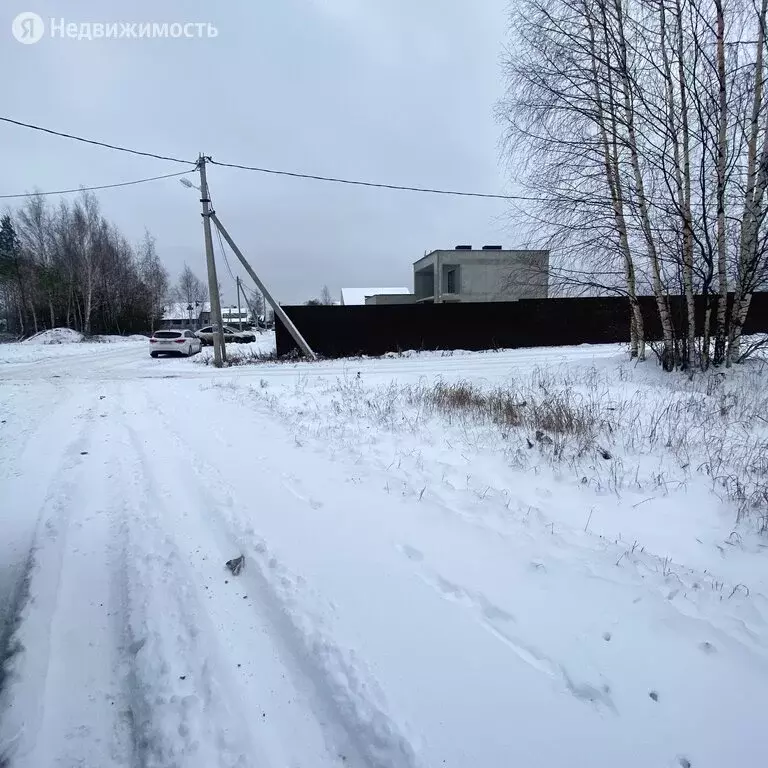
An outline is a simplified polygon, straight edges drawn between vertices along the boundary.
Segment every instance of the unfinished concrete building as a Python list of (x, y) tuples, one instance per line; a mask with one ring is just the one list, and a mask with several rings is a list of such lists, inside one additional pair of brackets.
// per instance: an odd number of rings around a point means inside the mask
[(452, 250), (434, 250), (414, 263), (414, 301), (424, 303), (463, 302), (495, 302), (547, 298), (548, 286), (549, 250), (505, 250), (500, 246), (488, 245), (476, 250), (468, 245), (461, 245)]

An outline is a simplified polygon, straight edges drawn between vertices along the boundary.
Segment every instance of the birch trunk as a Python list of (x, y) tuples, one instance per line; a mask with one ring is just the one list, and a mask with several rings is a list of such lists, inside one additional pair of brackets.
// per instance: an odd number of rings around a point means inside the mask
[[(688, 98), (684, 64), (683, 14), (680, 0), (675, 0), (675, 9), (677, 29), (676, 41), (677, 57), (677, 79), (680, 101), (680, 131), (682, 143), (682, 157), (680, 154), (676, 126), (674, 122), (675, 108), (674, 99), (670, 99), (669, 107), (671, 124), (675, 127), (675, 155), (676, 181), (678, 192), (678, 202), (683, 224), (683, 281), (687, 319), (687, 347), (685, 364), (688, 369), (693, 368), (696, 338), (696, 325), (693, 277), (694, 253), (693, 220), (691, 206), (690, 128), (688, 114)], [(670, 70), (669, 82), (672, 89), (672, 74)], [(667, 47), (663, 45), (665, 53)]]
[(668, 371), (673, 370), (675, 366), (674, 337), (669, 309), (661, 275), (660, 265), (650, 217), (648, 201), (646, 197), (642, 172), (640, 165), (634, 115), (628, 70), (627, 45), (624, 28), (622, 0), (614, 0), (617, 20), (617, 39), (620, 57), (619, 74), (621, 81), (624, 106), (624, 115), (627, 131), (626, 141), (630, 156), (640, 217), (640, 222), (651, 266), (653, 288), (662, 327), (664, 349), (662, 359), (663, 368)]
[(747, 183), (740, 238), (738, 272), (728, 338), (726, 365), (730, 366), (739, 359), (742, 330), (749, 308), (758, 258), (757, 240), (762, 200), (765, 188), (765, 165), (768, 158), (768, 125), (764, 129), (764, 138), (759, 171), (757, 161), (757, 149), (760, 126), (760, 115), (763, 107), (764, 87), (764, 51), (766, 14), (768, 10), (768, 0), (762, 0), (758, 18), (758, 36), (756, 44), (754, 94), (751, 114), (747, 152)]
[(83, 331), (86, 336), (90, 335), (91, 331), (91, 319), (92, 309), (93, 291), (92, 282), (89, 276), (86, 290), (85, 303), (83, 321)]
[(714, 0), (716, 15), (716, 49), (718, 92), (718, 127), (716, 181), (717, 216), (716, 233), (716, 245), (718, 268), (719, 295), (717, 309), (715, 348), (713, 359), (715, 365), (721, 364), (725, 358), (726, 320), (728, 285), (726, 255), (726, 228), (725, 207), (727, 144), (727, 104), (725, 58), (725, 20), (722, 0)]
[[(624, 261), (627, 292), (630, 304), (630, 352), (632, 358), (645, 359), (645, 349), (643, 321), (636, 295), (636, 285), (634, 264), (628, 238), (619, 170), (617, 151), (612, 155), (606, 127), (605, 110), (600, 85), (600, 80), (597, 64), (598, 58), (594, 25), (589, 10), (585, 3), (584, 10), (589, 30), (591, 67), (596, 109), (596, 118), (600, 135), (605, 174), (611, 200), (615, 224), (619, 239), (620, 250)], [(602, 5), (602, 16), (603, 34), (607, 44), (607, 26), (604, 9)], [(608, 91), (612, 93), (612, 84), (609, 68), (608, 77)], [(615, 142), (615, 117), (612, 126)]]

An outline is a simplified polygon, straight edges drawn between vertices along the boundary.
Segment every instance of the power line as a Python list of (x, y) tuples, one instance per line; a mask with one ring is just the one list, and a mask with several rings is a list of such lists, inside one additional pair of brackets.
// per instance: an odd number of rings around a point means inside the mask
[(226, 266), (228, 272), (233, 282), (236, 282), (236, 279), (233, 273), (229, 264), (223, 242), (221, 233), (217, 226), (215, 228), (218, 238), (221, 253)]
[[(220, 162), (209, 158), (209, 162), (215, 165), (266, 174), (373, 188), (464, 197), (542, 202), (542, 198), (517, 195), (508, 195), (443, 189), (383, 183), (312, 174), (231, 163)], [(85, 138), (0, 116), (0, 121), (93, 145), (142, 156), (185, 164), (196, 165), (196, 161), (183, 160), (179, 158), (141, 151), (104, 142)]]
[(267, 174), (352, 185), (401, 191), (406, 191), (455, 196), (510, 200), (541, 201), (541, 198), (485, 193), (461, 191), (380, 183), (294, 172), (219, 162), (209, 158), (211, 164), (220, 166), (252, 171)]
[(130, 186), (164, 179), (186, 175), (195, 171), (191, 170), (130, 181), (110, 184), (53, 191), (0, 195), (0, 199), (27, 198), (41, 196), (61, 195), (86, 191), (93, 191), (113, 188)]
[(0, 121), (61, 137), (84, 143), (141, 156), (190, 165), (195, 165), (197, 161), (184, 160), (179, 158), (141, 151), (117, 145), (107, 143), (57, 131), (47, 128), (32, 124), (26, 123), (5, 117), (0, 117)]

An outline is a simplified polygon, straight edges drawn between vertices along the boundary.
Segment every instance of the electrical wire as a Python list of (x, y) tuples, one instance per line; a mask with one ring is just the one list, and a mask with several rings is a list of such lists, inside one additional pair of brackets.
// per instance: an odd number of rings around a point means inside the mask
[(192, 161), (133, 149), (86, 138), (19, 121), (6, 117), (0, 116), (0, 121), (61, 137), (84, 143), (141, 156), (149, 157), (162, 160), (191, 165), (196, 165), (197, 161)]
[[(248, 290), (241, 280), (240, 285), (247, 306), (256, 316), (259, 312), (254, 312), (252, 304), (256, 303), (254, 297), (258, 296), (263, 308), (267, 307), (262, 295), (253, 289), (250, 289), (252, 295), (250, 301), (246, 291)], [(237, 283), (236, 277), (234, 276), (227, 258), (226, 251), (221, 233), (217, 226), (213, 226), (217, 233), (220, 250), (228, 272), (233, 282)], [(209, 195), (210, 198), (210, 190)]]
[[(542, 198), (518, 195), (508, 195), (454, 190), (383, 183), (275, 169), (232, 163), (220, 162), (209, 158), (208, 162), (214, 165), (272, 175), (373, 188), (452, 196), (491, 199), (543, 202)], [(97, 146), (147, 157), (196, 166), (197, 162), (133, 149), (100, 141), (85, 138), (36, 125), (0, 116), (0, 121), (61, 137)]]
[[(217, 234), (221, 253), (228, 272), (233, 282), (237, 285), (237, 281), (232, 271), (228, 261), (221, 233), (218, 228), (214, 226)], [(251, 304), (246, 293), (246, 287), (241, 284), (241, 289), (243, 293), (247, 307), (253, 311)]]
[[(232, 271), (228, 261), (221, 233), (218, 227), (214, 225), (213, 228), (216, 232), (219, 244), (220, 250), (222, 256), (228, 272), (233, 282), (238, 283)], [(208, 195), (211, 211), (211, 213), (215, 213), (210, 193), (210, 184), (208, 187)]]
[(372, 182), (294, 172), (221, 162), (209, 158), (208, 162), (214, 165), (274, 175), (344, 184), (401, 191), (406, 191), (453, 196), (511, 200), (534, 201), (541, 201), (542, 198), (463, 191), (449, 190)]
[[(225, 263), (227, 270), (233, 282), (236, 283), (237, 281), (232, 271), (229, 263), (227, 257), (221, 233), (218, 228), (218, 227), (213, 226), (216, 231), (218, 238), (221, 254)], [(210, 191), (209, 194), (210, 197)]]
[(0, 195), (0, 199), (28, 198), (42, 196), (60, 195), (88, 191), (92, 191), (130, 186), (180, 176), (187, 175), (194, 172), (194, 170), (185, 171), (130, 181), (103, 185), (84, 187), (53, 191)]

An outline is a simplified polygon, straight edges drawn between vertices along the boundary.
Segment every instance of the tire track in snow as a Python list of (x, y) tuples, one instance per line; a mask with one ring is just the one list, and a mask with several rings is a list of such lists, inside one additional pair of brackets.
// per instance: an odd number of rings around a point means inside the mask
[[(1, 437), (0, 444), (2, 451), (0, 485), (3, 504), (0, 508), (0, 614), (0, 693), (3, 688), (4, 673), (3, 664), (15, 626), (16, 619), (26, 598), (27, 576), (32, 564), (31, 552), (38, 516), (25, 510), (40, 509), (51, 482), (50, 478), (60, 471), (60, 464), (53, 463), (47, 477), (38, 475), (39, 498), (29, 494), (26, 466), (40, 465), (40, 450), (50, 445), (52, 437), (52, 424), (59, 424), (64, 397), (63, 387), (55, 387), (56, 398), (33, 411), (23, 399), (23, 387), (17, 386), (10, 397), (7, 383), (3, 392)], [(43, 473), (49, 467), (40, 467)]]
[[(228, 546), (226, 555), (211, 544), (215, 538), (213, 531), (201, 525), (197, 516), (190, 513), (204, 498), (186, 478), (185, 465), (172, 455), (166, 454), (154, 439), (144, 446), (139, 431), (129, 428), (133, 447), (140, 459), (149, 498), (157, 501), (157, 525), (163, 527), (164, 547), (173, 553), (167, 569), (184, 572), (180, 581), (194, 603), (196, 633), (207, 639), (208, 654), (215, 659), (215, 679), (226, 679), (226, 699), (232, 710), (250, 714), (244, 729), (250, 732), (253, 744), (248, 753), (259, 750), (258, 765), (283, 766), (303, 766), (360, 765), (349, 759), (348, 752), (328, 752), (321, 730), (312, 713), (302, 702), (302, 695), (286, 679), (285, 670), (271, 641), (271, 628), (247, 609), (240, 590), (224, 566), (224, 560), (232, 554)], [(178, 667), (195, 691), (199, 690), (202, 676), (183, 662)], [(232, 716), (226, 713), (217, 718), (224, 723)]]
[(280, 640), (288, 664), (310, 685), (316, 717), (325, 724), (331, 742), (349, 765), (367, 765), (376, 768), (411, 768), (419, 765), (414, 749), (388, 714), (383, 694), (360, 660), (337, 645), (321, 618), (302, 604), (308, 601), (315, 605), (322, 603), (320, 596), (310, 594), (302, 578), (292, 575), (279, 561), (249, 522), (242, 520), (234, 511), (240, 506), (234, 494), (216, 467), (194, 452), (172, 424), (167, 413), (147, 395), (147, 405), (137, 405), (136, 412), (145, 414), (151, 409), (150, 421), (161, 424), (172, 442), (166, 456), (176, 456), (180, 466), (188, 467), (196, 476), (195, 490), (219, 525), (209, 525), (212, 536), (227, 543), (229, 553), (242, 551), (246, 556), (246, 569), (240, 578), (247, 586), (249, 596), (257, 593), (256, 610), (267, 618), (273, 632)]
[(207, 620), (202, 600), (183, 556), (163, 525), (161, 508), (176, 499), (165, 500), (155, 482), (155, 471), (146, 457), (139, 433), (128, 422), (123, 408), (118, 417), (118, 440), (121, 458), (121, 484), (124, 495), (126, 515), (124, 519), (126, 546), (124, 555), (126, 640), (128, 644), (129, 687), (137, 761), (142, 768), (244, 768), (267, 765), (250, 736), (234, 690), (232, 676), (221, 662), (215, 632)]
[[(18, 650), (7, 665), (8, 679), (0, 729), (0, 754), (13, 767), (96, 765), (101, 766), (124, 766), (130, 763), (130, 729), (123, 717), (121, 688), (116, 671), (117, 619), (110, 607), (114, 586), (109, 567), (114, 532), (107, 500), (109, 483), (105, 468), (109, 465), (109, 430), (105, 421), (96, 422), (93, 403), (81, 415), (77, 436), (64, 447), (39, 512), (39, 521), (26, 582), (27, 599), (19, 613), (13, 640)], [(78, 394), (81, 400), (96, 401), (96, 392), (89, 387)]]
[[(41, 463), (40, 458), (43, 451), (61, 442), (57, 431), (64, 433), (76, 412), (68, 401), (63, 386), (55, 387), (56, 398), (33, 411), (24, 400), (22, 386), (8, 399), (7, 394), (9, 388), (6, 383), (1, 410), (4, 423), (0, 427), (0, 449), (2, 453), (0, 460), (0, 486), (3, 504), (0, 508), (0, 566), (0, 660), (3, 654), (3, 628), (13, 615), (13, 611), (9, 611), (8, 604), (13, 603), (26, 570), (35, 530), (41, 506), (51, 483), (51, 479), (60, 469), (60, 462)], [(36, 482), (30, 490), (29, 474), (32, 467), (36, 469)], [(66, 399), (69, 407), (61, 406)]]
[[(0, 554), (3, 581), (0, 585), (1, 615), (4, 619), (0, 634), (0, 663), (4, 665), (0, 675), (0, 683), (6, 682), (13, 671), (10, 657), (20, 650), (20, 645), (14, 638), (24, 618), (23, 613), (28, 597), (30, 579), (40, 558), (39, 550), (43, 542), (44, 525), (59, 511), (66, 496), (67, 475), (80, 462), (79, 450), (85, 443), (86, 424), (83, 419), (82, 402), (67, 403), (63, 414), (55, 412), (40, 430), (29, 430), (30, 436), (14, 461), (13, 469), (3, 481), (3, 538)], [(39, 450), (53, 446), (52, 454), (59, 453), (42, 471), (43, 477), (30, 482), (31, 467), (39, 463)], [(62, 443), (56, 433), (79, 418), (81, 426), (74, 438), (62, 445), (60, 451), (56, 451), (56, 445)], [(3, 741), (0, 736), (0, 756)], [(4, 703), (0, 699), (0, 713)], [(0, 684), (0, 695), (5, 689)]]
[(13, 476), (17, 469), (16, 465), (27, 452), (30, 444), (41, 431), (47, 428), (47, 423), (54, 416), (71, 393), (63, 386), (44, 382), (40, 388), (53, 396), (30, 401), (29, 394), (29, 385), (3, 381), (0, 402), (0, 448), (2, 459), (0, 469), (0, 482)]

